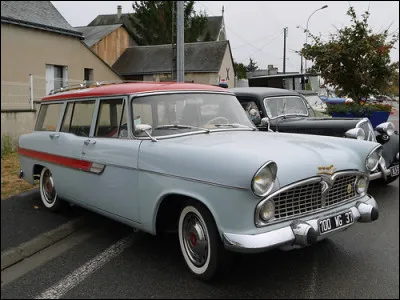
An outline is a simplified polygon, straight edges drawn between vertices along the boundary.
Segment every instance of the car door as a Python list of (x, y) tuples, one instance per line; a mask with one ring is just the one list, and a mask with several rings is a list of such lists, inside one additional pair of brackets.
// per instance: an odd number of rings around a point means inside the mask
[(90, 136), (83, 141), (82, 160), (88, 161), (92, 163), (92, 169), (85, 173), (82, 179), (84, 183), (83, 193), (87, 202), (100, 209), (123, 218), (140, 223), (137, 199), (137, 181), (138, 177), (137, 162), (140, 140), (130, 139), (128, 135), (129, 121), (127, 106), (127, 97), (110, 98), (100, 99), (97, 105), (95, 117)]

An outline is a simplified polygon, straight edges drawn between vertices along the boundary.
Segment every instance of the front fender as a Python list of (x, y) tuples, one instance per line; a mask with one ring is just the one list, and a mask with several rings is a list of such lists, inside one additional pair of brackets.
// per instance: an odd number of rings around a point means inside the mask
[(391, 166), (393, 162), (397, 161), (396, 156), (399, 151), (399, 135), (397, 134), (393, 134), (390, 138), (389, 140), (384, 143), (382, 143), (383, 150), (382, 155), (385, 160), (386, 164), (386, 168), (387, 167)]

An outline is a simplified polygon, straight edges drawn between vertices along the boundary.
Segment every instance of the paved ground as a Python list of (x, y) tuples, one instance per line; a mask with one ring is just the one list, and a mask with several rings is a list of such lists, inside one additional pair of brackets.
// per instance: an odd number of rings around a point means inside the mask
[(376, 186), (371, 187), (370, 192), (378, 200), (380, 208), (380, 217), (377, 222), (370, 224), (360, 224), (324, 242), (308, 248), (286, 252), (274, 251), (265, 254), (238, 256), (231, 271), (219, 281), (211, 284), (206, 284), (193, 279), (187, 271), (180, 254), (176, 238), (167, 240), (139, 233), (133, 234), (131, 229), (125, 226), (101, 217), (94, 220), (91, 227), (86, 228), (25, 261), (2, 272), (1, 298), (64, 297), (69, 298), (265, 298), (399, 298), (399, 180), (384, 189)]

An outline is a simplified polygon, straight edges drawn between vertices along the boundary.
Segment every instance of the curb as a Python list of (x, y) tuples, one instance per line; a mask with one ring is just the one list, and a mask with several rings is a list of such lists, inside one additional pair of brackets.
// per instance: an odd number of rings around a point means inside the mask
[(83, 227), (87, 225), (87, 221), (82, 217), (81, 217), (63, 224), (56, 228), (50, 231), (41, 234), (37, 236), (31, 240), (23, 243), (16, 247), (6, 250), (1, 253), (1, 271), (18, 262), (33, 255), (34, 254), (52, 245)]

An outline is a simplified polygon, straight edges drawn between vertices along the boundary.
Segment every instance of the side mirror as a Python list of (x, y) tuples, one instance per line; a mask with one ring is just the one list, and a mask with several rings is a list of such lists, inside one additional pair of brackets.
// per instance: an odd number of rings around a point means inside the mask
[(149, 137), (152, 141), (156, 142), (158, 140), (150, 134), (152, 134), (152, 126), (147, 124), (139, 124), (135, 126), (134, 135), (137, 137)]
[(268, 118), (266, 117), (265, 117), (261, 119), (261, 127), (266, 127), (268, 131), (273, 131), (271, 130), (270, 129), (270, 123)]

